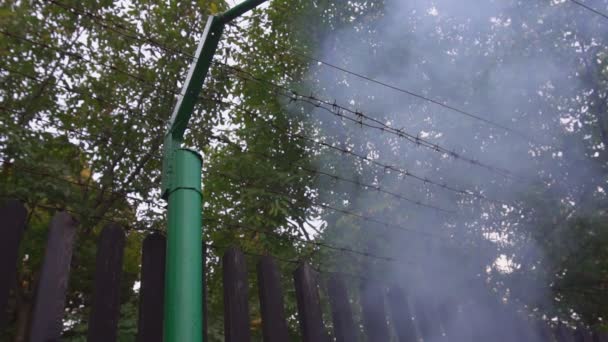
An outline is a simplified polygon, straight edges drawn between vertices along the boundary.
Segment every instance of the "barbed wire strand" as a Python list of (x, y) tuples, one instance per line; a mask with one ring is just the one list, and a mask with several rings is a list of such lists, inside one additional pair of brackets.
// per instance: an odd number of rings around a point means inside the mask
[(218, 219), (204, 219), (204, 221), (214, 221), (221, 225), (228, 227), (247, 230), (259, 234), (266, 234), (278, 239), (289, 242), (299, 242), (336, 251), (344, 252), (374, 259), (385, 261), (396, 261), (396, 259), (392, 257), (387, 257), (342, 246), (338, 246), (322, 242), (299, 238), (294, 235), (292, 236), (283, 234), (268, 230), (262, 230), (246, 225), (238, 223), (226, 223)]
[(22, 166), (4, 159), (0, 158), (0, 163), (3, 163), (5, 165), (9, 165), (16, 170), (27, 173), (32, 175), (44, 177), (53, 179), (57, 180), (80, 187), (101, 192), (106, 192), (115, 196), (120, 196), (133, 201), (140, 203), (144, 203), (148, 205), (162, 206), (157, 203), (130, 195), (125, 191), (118, 191), (110, 189), (105, 189), (88, 184), (72, 180), (59, 176), (50, 173), (45, 171), (39, 170), (33, 168)]
[(160, 49), (166, 53), (170, 53), (174, 55), (181, 55), (188, 58), (190, 60), (196, 60), (195, 56), (178, 48), (161, 43), (154, 39), (143, 35), (130, 29), (122, 24), (110, 19), (98, 15), (92, 12), (78, 9), (74, 7), (56, 0), (42, 0), (63, 9), (73, 15), (78, 16), (78, 15), (88, 17), (92, 22), (106, 30), (111, 31), (124, 37), (143, 43), (152, 45)]
[[(97, 134), (91, 133), (85, 133), (81, 131), (76, 129), (58, 125), (50, 120), (38, 117), (33, 120), (40, 121), (49, 125), (56, 129), (65, 131), (67, 136), (69, 137), (69, 132), (81, 138), (86, 139), (89, 141), (99, 140), (100, 141), (108, 141), (109, 137)], [(156, 159), (163, 159), (156, 151), (146, 151), (137, 147), (131, 146), (127, 144), (122, 144), (123, 147), (128, 148), (133, 151), (141, 153), (146, 156), (154, 157)], [(20, 111), (15, 109), (0, 106), (0, 109), (10, 111), (16, 113), (20, 113)], [(21, 127), (17, 128), (23, 132), (38, 132)], [(46, 133), (53, 134), (53, 132), (48, 132)], [(12, 128), (13, 130), (16, 128)]]
[[(405, 139), (419, 146), (423, 146), (453, 158), (461, 160), (475, 166), (478, 166), (507, 177), (513, 177), (513, 173), (508, 170), (487, 164), (474, 159), (463, 156), (453, 150), (448, 149), (419, 137), (388, 125), (362, 112), (353, 110), (345, 106), (315, 97), (312, 94), (308, 96), (300, 94), (293, 90), (288, 88), (260, 78), (242, 69), (222, 62), (213, 61), (222, 67), (231, 69), (235, 72), (249, 76), (250, 80), (260, 82), (285, 91), (290, 94), (279, 94), (293, 101), (300, 100), (321, 108), (333, 114), (367, 127), (381, 130)], [(93, 65), (97, 63), (85, 57), (80, 54), (39, 42), (8, 32), (0, 30), (0, 33), (29, 43), (58, 51), (62, 53), (79, 59)], [(158, 89), (157, 85), (139, 76), (112, 65), (105, 64), (101, 63), (102, 65), (127, 76), (144, 84), (149, 85), (151, 89)], [(181, 92), (161, 87), (160, 89), (176, 96), (181, 96)], [(380, 127), (362, 123), (363, 118), (381, 125)], [(340, 112), (349, 112), (355, 115), (359, 119), (355, 119), (347, 116)], [(166, 124), (167, 120), (156, 118)], [(330, 109), (320, 104), (331, 105)], [(75, 90), (67, 88), (66, 90), (74, 91)], [(68, 87), (58, 85), (64, 88)]]
[[(284, 87), (283, 90), (289, 91), (291, 95), (283, 94), (279, 95), (286, 96), (292, 100), (298, 100), (320, 107), (319, 102), (327, 105), (331, 105), (332, 109), (325, 107), (321, 107), (326, 111), (365, 126), (383, 131), (403, 138), (419, 146), (423, 146), (453, 158), (461, 160), (473, 165), (478, 166), (507, 177), (514, 177), (513, 173), (508, 170), (487, 164), (474, 159), (463, 156), (453, 150), (448, 149), (419, 137), (419, 136), (408, 133), (403, 130), (392, 127), (379, 120), (374, 118), (359, 111), (354, 111), (344, 106), (339, 105), (334, 101), (333, 103), (316, 97), (299, 94), (293, 90)], [(168, 48), (159, 42), (151, 41), (157, 46), (165, 50), (184, 55), (191, 59), (195, 57), (175, 48)], [(133, 74), (112, 66), (104, 65), (137, 80), (147, 82), (139, 76)], [(27, 38), (19, 37), (1, 30), (0, 32), (28, 42), (41, 45), (45, 45), (56, 50), (62, 50), (55, 47), (51, 47), (43, 43), (35, 42)], [(72, 52), (64, 52), (92, 64), (94, 62), (87, 59), (83, 56)], [(355, 119), (342, 115), (341, 111), (350, 112), (360, 119)], [(366, 119), (381, 125), (380, 127), (362, 123), (362, 119)], [(75, 11), (76, 9), (60, 3), (54, 0), (44, 0), (55, 4), (60, 5), (64, 8), (68, 7)], [(126, 36), (140, 41), (150, 43), (150, 38), (146, 38)], [(98, 21), (104, 19), (91, 13), (79, 12), (81, 14), (95, 17)], [(162, 89), (180, 97), (182, 93), (166, 89)], [(217, 61), (227, 67), (235, 69), (235, 67)], [(264, 81), (251, 74), (255, 81)], [(248, 73), (240, 68), (239, 72), (244, 73)], [(117, 34), (123, 34), (118, 30), (114, 30)], [(274, 83), (273, 87), (282, 87)], [(134, 34), (138, 34), (136, 32), (128, 31)]]
[[(272, 231), (262, 231), (246, 225), (240, 224), (227, 224), (218, 219), (205, 219), (205, 221), (214, 221), (226, 226), (234, 227), (244, 229), (262, 234), (267, 234), (280, 239), (291, 242), (296, 241), (337, 251), (345, 252), (375, 259), (386, 261), (395, 261), (395, 258), (376, 255), (372, 253), (357, 250), (342, 246), (336, 246), (326, 243), (298, 238), (299, 237), (282, 234)], [(80, 187), (87, 188), (91, 190), (102, 191), (140, 203), (144, 203), (148, 205), (161, 206), (151, 201), (131, 196), (124, 192), (120, 192), (107, 189), (103, 189), (92, 185), (78, 182), (46, 172), (10, 163), (11, 167), (19, 171), (27, 173), (31, 175), (54, 179)], [(0, 163), (7, 163), (7, 161), (0, 158)], [(60, 207), (51, 207), (57, 209)], [(118, 223), (115, 219), (113, 222)]]
[[(35, 203), (30, 210), (34, 210), (36, 208), (40, 208), (55, 212), (58, 211), (63, 211), (75, 215), (79, 217), (86, 217), (96, 219), (100, 221), (103, 221), (116, 224), (122, 227), (125, 231), (152, 232), (157, 232), (161, 230), (150, 228), (142, 228), (119, 221), (115, 219), (109, 218), (106, 216), (101, 216), (93, 215), (65, 207), (48, 205), (49, 204)], [(8, 196), (2, 195), (0, 198), (6, 200), (17, 200), (25, 203), (29, 202), (25, 199), (14, 196)]]
[[(429, 184), (433, 184), (444, 189), (464, 195), (476, 197), (480, 199), (489, 200), (492, 202), (499, 203), (497, 200), (491, 200), (482, 194), (464, 190), (431, 180), (427, 178), (415, 175), (404, 169), (401, 169), (391, 165), (383, 164), (366, 156), (363, 156), (346, 149), (342, 149), (336, 146), (303, 136), (299, 135), (300, 139), (305, 139), (320, 145), (331, 148), (358, 158), (382, 167), (386, 170), (391, 170)], [(130, 76), (140, 82), (147, 83), (154, 87), (155, 85), (144, 79), (136, 75), (134, 75), (119, 68), (113, 67), (114, 70)], [(49, 44), (40, 43), (27, 39), (25, 40), (34, 44), (38, 44), (42, 46), (49, 47)], [(180, 94), (174, 91), (168, 91), (176, 95)], [(85, 58), (84, 60), (91, 63), (93, 62)], [(500, 204), (507, 204), (503, 202), (500, 202)], [(198, 97), (205, 100), (205, 98)], [(0, 33), (4, 33), (1, 30)], [(16, 38), (22, 38), (21, 36)]]
[[(146, 80), (140, 77), (124, 71), (120, 69), (113, 66), (106, 66), (118, 72), (124, 73), (124, 74), (141, 82), (147, 82)], [(81, 55), (75, 53), (62, 51), (69, 55), (71, 55), (90, 63), (94, 63), (94, 62)], [(412, 176), (408, 171), (394, 169), (393, 167), (384, 165), (384, 169), (389, 169), (393, 168), (393, 171), (398, 171), (405, 175)], [(47, 44), (36, 42), (31, 41), (33, 40), (24, 39), (34, 44), (38, 44), (48, 48), (54, 48)], [(418, 179), (427, 183), (431, 182), (428, 179), (414, 176), (414, 178)], [(450, 187), (444, 184), (435, 183), (437, 185), (450, 190)], [(460, 193), (470, 195), (475, 195), (466, 191), (460, 190), (456, 190)], [(340, 151), (345, 153), (349, 153), (352, 151), (345, 150)], [(364, 160), (370, 161), (368, 158), (363, 156)], [(177, 93), (173, 91), (167, 90), (172, 93)]]
[[(349, 180), (345, 178), (340, 177), (336, 175), (331, 175), (327, 173), (322, 173), (327, 176), (354, 184), (358, 185), (362, 187), (366, 187), (371, 188), (377, 191), (386, 193), (398, 198), (409, 201), (417, 205), (425, 207), (432, 208), (445, 212), (454, 212), (452, 211), (440, 208), (404, 197), (404, 196), (385, 190), (377, 186), (367, 185), (361, 184), (360, 182)], [(104, 137), (102, 138), (98, 135), (90, 134), (86, 134), (74, 129), (69, 128), (65, 127), (57, 127), (59, 128), (76, 134), (81, 137), (85, 138), (89, 138), (93, 136), (97, 137), (99, 139), (107, 139)], [(54, 124), (50, 121), (42, 118), (37, 118), (37, 120), (44, 122), (48, 124)], [(37, 80), (37, 79), (29, 75), (18, 73), (23, 76), (28, 77), (32, 79)], [(216, 101), (223, 105), (229, 105), (231, 104), (221, 101)], [(308, 172), (315, 172), (308, 168), (307, 169)], [(155, 157), (160, 158), (162, 156), (154, 155)], [(150, 153), (152, 152), (141, 151), (141, 152)], [(132, 148), (135, 149), (137, 152), (137, 148)], [(13, 71), (8, 69), (7, 69), (9, 71)], [(224, 142), (227, 140), (223, 140)]]
[[(222, 68), (231, 70), (231, 74), (244, 81), (253, 81), (261, 84), (265, 84), (280, 91), (272, 93), (286, 98), (291, 102), (304, 102), (340, 118), (345, 119), (358, 125), (378, 130), (385, 133), (394, 135), (418, 146), (422, 146), (431, 150), (472, 165), (487, 169), (504, 177), (513, 178), (521, 178), (509, 170), (488, 164), (472, 158), (467, 157), (450, 149), (401, 129), (393, 127), (361, 111), (352, 109), (339, 104), (335, 101), (324, 100), (312, 94), (305, 95), (289, 88), (256, 76), (252, 73), (244, 70), (236, 66), (227, 64), (219, 61), (213, 61), (214, 64), (218, 65)], [(375, 122), (378, 126), (364, 122), (364, 120)], [(351, 113), (354, 117), (346, 116), (344, 112)]]
[(604, 19), (608, 19), (608, 15), (588, 5), (587, 5), (580, 1), (576, 0), (569, 0), (570, 2), (587, 10), (591, 12), (604, 18)]
[[(469, 197), (475, 198), (496, 204), (512, 206), (516, 206), (508, 202), (490, 198), (479, 192), (464, 189), (434, 180), (426, 177), (420, 176), (409, 171), (407, 169), (379, 161), (375, 159), (358, 153), (348, 148), (344, 148), (313, 138), (297, 133), (286, 132), (288, 136), (312, 143), (316, 145), (328, 148), (336, 151), (342, 154), (350, 156), (376, 166), (382, 169), (395, 172), (405, 177), (409, 177), (425, 184), (431, 184), (445, 190)], [(281, 129), (281, 128), (272, 123), (267, 123), (276, 129)], [(256, 113), (250, 111), (249, 113), (259, 118), (262, 118)]]
[[(304, 166), (299, 166), (300, 169), (310, 174), (314, 175), (327, 177), (334, 180), (352, 184), (366, 190), (370, 190), (386, 194), (403, 201), (422, 207), (439, 211), (448, 214), (457, 214), (456, 210), (447, 209), (410, 198), (404, 195), (388, 190), (387, 190), (380, 186), (366, 183), (360, 181), (342, 177), (336, 174), (323, 171), (318, 169), (314, 169)], [(267, 154), (260, 152), (249, 150), (243, 150), (237, 143), (233, 142), (227, 137), (224, 135), (213, 135), (210, 139), (225, 143), (237, 149), (241, 153), (258, 155), (268, 160), (274, 160), (275, 158)], [(222, 132), (234, 133), (237, 131), (231, 130), (218, 130)]]
[[(271, 43), (275, 44), (281, 48), (283, 52), (289, 51), (294, 55), (306, 59), (364, 80), (413, 97), (447, 109), (450, 111), (460, 114), (494, 127), (513, 134), (532, 142), (537, 142), (535, 139), (520, 131), (503, 124), (463, 109), (458, 108), (454, 106), (441, 101), (404, 88), (399, 87), (350, 70), (336, 64), (317, 58), (311, 56), (295, 48), (288, 46), (277, 41)], [(263, 36), (261, 39), (265, 39)]]
[[(365, 222), (373, 223), (385, 228), (403, 231), (439, 240), (444, 240), (453, 241), (456, 237), (441, 236), (427, 231), (423, 231), (406, 227), (396, 224), (384, 221), (349, 210), (332, 206), (325, 203), (319, 202), (314, 200), (310, 200), (310, 203), (314, 206), (329, 210), (359, 219)], [(249, 189), (260, 190), (295, 201), (301, 202), (302, 201), (284, 192), (266, 188), (262, 188), (245, 185), (243, 186)], [(226, 179), (238, 182), (241, 182), (245, 179), (224, 172), (222, 173), (216, 173), (217, 176), (226, 178)]]

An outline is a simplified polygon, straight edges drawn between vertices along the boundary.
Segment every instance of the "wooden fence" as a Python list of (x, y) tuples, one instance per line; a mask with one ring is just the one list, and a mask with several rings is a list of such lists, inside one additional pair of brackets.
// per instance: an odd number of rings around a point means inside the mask
[[(517, 317), (514, 311), (496, 301), (492, 319), (497, 323), (492, 328), (475, 326), (468, 318), (476, 314), (456, 299), (447, 303), (435, 303), (431, 300), (415, 299), (401, 288), (365, 279), (357, 279), (359, 298), (354, 301), (348, 290), (354, 282), (338, 274), (330, 274), (321, 285), (317, 273), (308, 263), (301, 263), (293, 274), (301, 339), (305, 342), (323, 342), (328, 341), (349, 342), (358, 341), (362, 332), (369, 342), (396, 341), (511, 341), (592, 341), (597, 342), (608, 341), (605, 336), (580, 329), (571, 329), (562, 325), (555, 327)], [(30, 342), (60, 341), (63, 328), (64, 309), (77, 222), (69, 213), (57, 212), (50, 222), (47, 242), (39, 280), (30, 328)], [(104, 227), (99, 238), (94, 271), (94, 282), (87, 337), (88, 341), (116, 341), (120, 307), (120, 284), (125, 242), (125, 231), (115, 223)], [(160, 234), (149, 234), (142, 244), (141, 279), (137, 341), (147, 342), (162, 341), (165, 253), (165, 238)], [(246, 342), (251, 341), (248, 284), (246, 256), (237, 249), (233, 248), (226, 251), (222, 259), (225, 342)], [(281, 278), (276, 260), (269, 256), (259, 257), (257, 265), (258, 296), (262, 321), (262, 334), (264, 342), (280, 342), (289, 341), (288, 327)], [(19, 245), (24, 233), (27, 211), (19, 201), (8, 201), (0, 210), (1, 233), (0, 254), (0, 329), (4, 329), (10, 292), (15, 283), (19, 258)], [(325, 291), (331, 308), (331, 322), (324, 322), (319, 291)], [(353, 314), (353, 303), (360, 304), (361, 322), (356, 321)]]

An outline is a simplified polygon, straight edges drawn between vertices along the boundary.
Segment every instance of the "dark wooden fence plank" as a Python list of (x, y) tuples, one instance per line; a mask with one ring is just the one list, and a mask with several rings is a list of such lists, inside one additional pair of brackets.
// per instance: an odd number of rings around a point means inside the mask
[[(513, 304), (503, 304), (498, 302), (498, 300), (493, 298), (492, 304), (500, 310), (506, 311), (506, 316), (509, 323), (502, 326), (503, 335), (507, 335), (509, 332), (515, 335), (518, 340), (525, 341), (532, 341), (536, 338), (535, 334), (535, 330), (531, 323), (523, 313)], [(495, 319), (496, 325), (500, 327), (501, 319)], [(502, 330), (498, 329), (496, 330), (500, 331)]]
[(540, 341), (554, 341), (554, 333), (551, 327), (544, 321), (538, 321), (535, 323), (537, 334), (538, 338), (539, 337)]
[(139, 305), (138, 330), (137, 337), (137, 342), (162, 342), (163, 338), (163, 324), (164, 290), (165, 265), (166, 253), (166, 241), (165, 237), (159, 234), (150, 234), (143, 240), (142, 255), (141, 278)]
[(95, 269), (91, 312), (89, 318), (87, 340), (90, 342), (112, 342), (117, 340), (117, 330), (120, 313), (120, 297), (124, 250), (125, 246), (125, 236), (124, 229), (120, 226), (116, 224), (109, 224), (103, 228), (98, 241)]
[(562, 342), (573, 342), (574, 340), (574, 335), (572, 330), (566, 326), (560, 323), (558, 325), (556, 337), (557, 337), (557, 341)]
[(389, 341), (389, 335), (386, 316), (385, 305), (385, 291), (384, 287), (373, 281), (369, 280), (362, 280), (360, 288), (360, 299), (364, 329), (369, 341)]
[(606, 332), (594, 331), (593, 334), (593, 342), (608, 342), (608, 334), (604, 333)]
[(19, 254), (19, 246), (24, 232), (27, 215), (27, 210), (21, 202), (16, 200), (8, 200), (0, 209), (0, 233), (2, 237), (0, 240), (0, 331), (2, 331), (6, 323), (6, 316), (7, 308), (10, 292), (16, 284), (17, 269)]
[(439, 319), (441, 323), (442, 329), (445, 334), (446, 339), (450, 341), (450, 336), (457, 335), (454, 331), (456, 327), (454, 326), (454, 322), (457, 318), (458, 314), (457, 307), (457, 303), (453, 298), (449, 298), (438, 304), (437, 309)]
[(76, 220), (66, 212), (58, 212), (54, 216), (50, 224), (46, 248), (37, 290), (30, 335), (30, 342), (46, 342), (59, 340), (63, 326), (62, 322), (64, 311), (66, 293), (68, 285), (70, 266), (77, 224)]
[(391, 320), (395, 329), (398, 338), (400, 342), (412, 342), (417, 340), (414, 324), (412, 319), (413, 315), (411, 314), (406, 296), (402, 289), (395, 286), (388, 289), (388, 298), (389, 308), (391, 315)]
[(447, 331), (446, 327), (449, 321), (449, 316), (447, 309), (443, 304), (445, 303), (440, 304), (437, 298), (431, 298), (430, 301), (431, 318), (433, 322), (435, 338), (436, 341), (445, 340), (447, 339)]
[(426, 341), (428, 340), (432, 340), (436, 333), (432, 319), (429, 306), (425, 299), (417, 296), (414, 300), (414, 305), (415, 321), (422, 338)]
[(248, 342), (251, 338), (250, 329), (248, 299), (248, 286), (246, 264), (245, 258), (242, 252), (234, 248), (230, 248), (223, 256), (223, 273), (224, 295), (224, 304), (225, 310), (224, 315), (225, 337), (225, 342)]
[(329, 340), (328, 336), (325, 330), (320, 303), (320, 298), (318, 290), (318, 285), (315, 272), (308, 264), (303, 263), (294, 271), (294, 277), (298, 310), (299, 320), (303, 342), (325, 342)]
[(454, 323), (457, 328), (452, 330), (450, 338), (459, 341), (474, 341), (476, 336), (475, 332), (479, 329), (477, 325), (478, 315), (475, 303), (471, 299), (470, 297), (464, 297), (458, 303), (458, 311), (456, 316), (456, 320)]
[(327, 282), (328, 295), (330, 301), (333, 323), (334, 335), (337, 342), (348, 342), (357, 340), (357, 335), (350, 303), (346, 286), (343, 278), (338, 274), (331, 274)]
[(579, 342), (592, 342), (592, 336), (590, 332), (583, 326), (578, 326), (574, 333), (574, 341)]
[(262, 317), (263, 339), (266, 342), (285, 342), (289, 340), (288, 330), (284, 308), (283, 292), (280, 283), (280, 275), (275, 260), (269, 256), (263, 256), (260, 260), (257, 266), (258, 283), (260, 304)]

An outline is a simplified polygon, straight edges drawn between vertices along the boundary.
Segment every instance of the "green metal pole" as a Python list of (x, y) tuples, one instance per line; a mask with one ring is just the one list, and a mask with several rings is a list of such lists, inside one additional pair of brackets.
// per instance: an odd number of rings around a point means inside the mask
[(202, 246), (201, 241), (202, 237), (201, 158), (196, 152), (180, 148), (183, 141), (183, 136), (186, 129), (214, 56), (225, 24), (267, 0), (247, 0), (218, 16), (210, 16), (208, 20), (200, 43), (196, 52), (196, 57), (190, 67), (185, 83), (175, 106), (165, 138), (163, 150), (162, 196), (168, 203), (167, 252), (166, 263), (164, 313), (164, 342), (202, 342)]
[(193, 151), (185, 149), (179, 149), (174, 152), (174, 164), (171, 189), (168, 194), (168, 221), (165, 287), (165, 320), (164, 341), (172, 341), (197, 342), (202, 341), (202, 248), (201, 242), (202, 210), (201, 176), (202, 162), (200, 155)]
[(196, 58), (190, 68), (184, 87), (176, 105), (165, 139), (163, 165), (163, 181), (162, 190), (163, 196), (168, 202), (168, 216), (164, 311), (164, 342), (202, 342), (203, 317), (202, 306), (203, 301), (202, 270), (202, 221), (201, 176), (202, 161), (199, 155), (192, 151), (180, 149), (184, 133), (216, 50), (224, 26), (212, 15), (208, 20), (203, 36), (196, 53)]

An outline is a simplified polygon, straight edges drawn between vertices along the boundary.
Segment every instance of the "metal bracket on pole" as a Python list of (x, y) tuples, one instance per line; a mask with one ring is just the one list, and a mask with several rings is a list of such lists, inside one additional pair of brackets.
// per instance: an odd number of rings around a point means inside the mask
[(175, 150), (181, 147), (184, 133), (192, 114), (204, 82), (209, 70), (221, 36), (223, 32), (224, 25), (250, 10), (268, 0), (247, 0), (223, 13), (218, 16), (210, 16), (207, 21), (202, 37), (195, 54), (195, 58), (191, 65), (183, 88), (180, 94), (169, 124), (164, 141), (163, 153), (162, 186), (161, 192), (164, 199), (167, 200), (167, 195), (171, 188), (171, 179), (173, 172), (172, 168)]
[(174, 154), (176, 149), (180, 148), (183, 140), (183, 135), (191, 116), (211, 64), (223, 30), (224, 24), (214, 16), (210, 16), (205, 27), (201, 41), (198, 46), (193, 63), (191, 65), (183, 88), (179, 96), (178, 100), (171, 118), (169, 127), (164, 140), (164, 151), (162, 181), (162, 196), (165, 200), (172, 187), (173, 164)]

